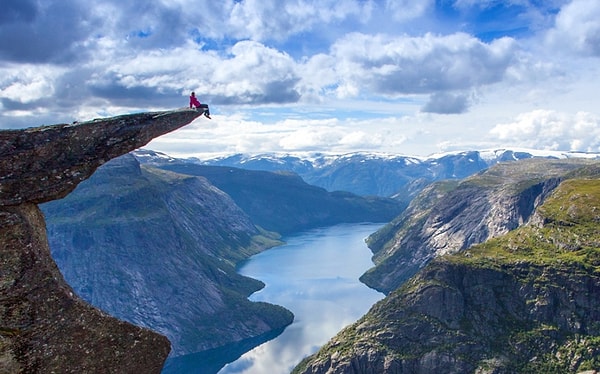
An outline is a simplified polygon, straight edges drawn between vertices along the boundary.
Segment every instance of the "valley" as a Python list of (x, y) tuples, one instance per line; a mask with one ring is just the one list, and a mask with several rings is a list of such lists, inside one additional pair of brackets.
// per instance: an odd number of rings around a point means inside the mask
[(293, 314), (283, 307), (263, 302), (248, 300), (248, 296), (262, 288), (263, 282), (237, 274), (236, 266), (252, 255), (282, 244), (281, 235), (340, 223), (385, 222), (399, 214), (402, 205), (392, 199), (379, 197), (364, 198), (350, 193), (334, 193), (307, 184), (298, 176), (218, 167), (202, 167), (203, 177), (196, 167), (177, 172), (141, 164), (130, 154), (105, 163), (90, 179), (83, 182), (66, 198), (41, 205), (46, 216), (49, 241), (53, 256), (66, 280), (82, 298), (114, 316), (161, 333), (169, 338), (171, 345), (171, 358), (203, 352), (234, 344), (250, 349), (293, 322)]

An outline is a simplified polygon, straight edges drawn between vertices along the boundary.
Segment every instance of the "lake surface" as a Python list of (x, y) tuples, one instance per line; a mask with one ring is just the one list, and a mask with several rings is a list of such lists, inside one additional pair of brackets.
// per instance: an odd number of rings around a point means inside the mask
[[(366, 237), (380, 228), (381, 224), (346, 224), (307, 231), (299, 235), (284, 238), (286, 245), (273, 248), (252, 257), (238, 268), (238, 273), (263, 281), (267, 287), (249, 297), (255, 301), (263, 301), (283, 306), (295, 314), (294, 322), (275, 338), (247, 352), (237, 359), (242, 351), (238, 347), (186, 356), (168, 361), (163, 373), (183, 373), (256, 374), (287, 374), (305, 357), (315, 352), (344, 327), (354, 322), (368, 311), (373, 304), (385, 296), (363, 284), (357, 279), (373, 265), (371, 258), (372, 254), (364, 242)], [(234, 361), (222, 367), (229, 356)]]
[(239, 373), (251, 374), (278, 373), (287, 374), (306, 356), (315, 352), (344, 327), (354, 322), (368, 311), (373, 304), (383, 298), (383, 294), (371, 289), (359, 282), (358, 278), (368, 269), (373, 266), (371, 259), (372, 254), (363, 240), (379, 228), (381, 224), (345, 224), (306, 232), (301, 235), (286, 238), (287, 245), (274, 248), (254, 256), (238, 269), (241, 274), (263, 281), (267, 285), (264, 289), (252, 295), (250, 299), (282, 305), (294, 313), (296, 319), (281, 335), (243, 355), (240, 359), (224, 367), (219, 374)]

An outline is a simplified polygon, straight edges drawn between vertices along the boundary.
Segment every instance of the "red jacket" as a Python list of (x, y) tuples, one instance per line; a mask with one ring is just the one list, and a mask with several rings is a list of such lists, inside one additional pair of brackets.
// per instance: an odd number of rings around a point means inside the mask
[(195, 96), (190, 96), (190, 108), (199, 107), (201, 106), (201, 104)]

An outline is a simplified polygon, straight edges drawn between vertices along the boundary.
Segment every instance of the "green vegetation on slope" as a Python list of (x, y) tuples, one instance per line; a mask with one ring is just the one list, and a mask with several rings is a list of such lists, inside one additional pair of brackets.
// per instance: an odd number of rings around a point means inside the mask
[(472, 248), (468, 251), (454, 256), (447, 256), (449, 261), (460, 261), (475, 266), (500, 266), (507, 263), (526, 262), (540, 266), (551, 266), (556, 267), (571, 266), (574, 270), (578, 268), (584, 271), (600, 272), (600, 179), (592, 180), (568, 180), (562, 183), (553, 194), (537, 211), (536, 224), (527, 225), (513, 231), (502, 237), (490, 240)]
[(443, 254), (459, 252), (491, 238), (503, 235), (529, 221), (534, 211), (556, 187), (561, 181), (573, 176), (593, 176), (596, 169), (594, 161), (586, 160), (564, 160), (530, 159), (517, 162), (503, 163), (460, 181), (456, 180), (437, 182), (423, 189), (401, 215), (369, 238), (368, 244), (374, 254), (375, 266), (361, 277), (362, 281), (371, 287), (386, 293), (391, 292), (411, 277), (430, 260)]
[[(532, 283), (541, 291), (539, 297), (527, 302), (544, 304), (548, 301), (544, 299), (545, 290), (553, 288), (564, 288), (569, 286), (555, 281), (579, 282), (583, 279), (598, 285), (600, 273), (600, 179), (565, 180), (537, 211), (537, 222), (520, 228), (500, 238), (494, 239), (472, 248), (467, 252), (445, 257), (446, 262), (465, 264), (472, 268), (483, 267), (512, 271), (516, 267), (521, 270), (516, 277), (524, 284)], [(584, 319), (588, 326), (571, 331), (565, 331), (561, 326), (545, 324), (538, 325), (530, 330), (512, 331), (510, 338), (524, 346), (540, 344), (540, 340), (555, 339), (547, 345), (557, 345), (535, 359), (523, 360), (515, 367), (519, 372), (538, 373), (565, 373), (600, 369), (600, 321), (598, 317), (599, 309), (575, 311), (583, 315), (590, 313)], [(560, 272), (562, 277), (554, 277)], [(573, 294), (573, 298), (580, 296)]]

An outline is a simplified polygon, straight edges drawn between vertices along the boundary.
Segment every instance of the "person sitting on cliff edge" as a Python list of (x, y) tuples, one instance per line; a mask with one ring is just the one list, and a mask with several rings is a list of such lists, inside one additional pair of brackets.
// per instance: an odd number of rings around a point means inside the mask
[(191, 92), (190, 99), (190, 108), (195, 109), (202, 109), (204, 112), (205, 117), (211, 119), (208, 104), (201, 104), (198, 100), (195, 95), (195, 92)]

